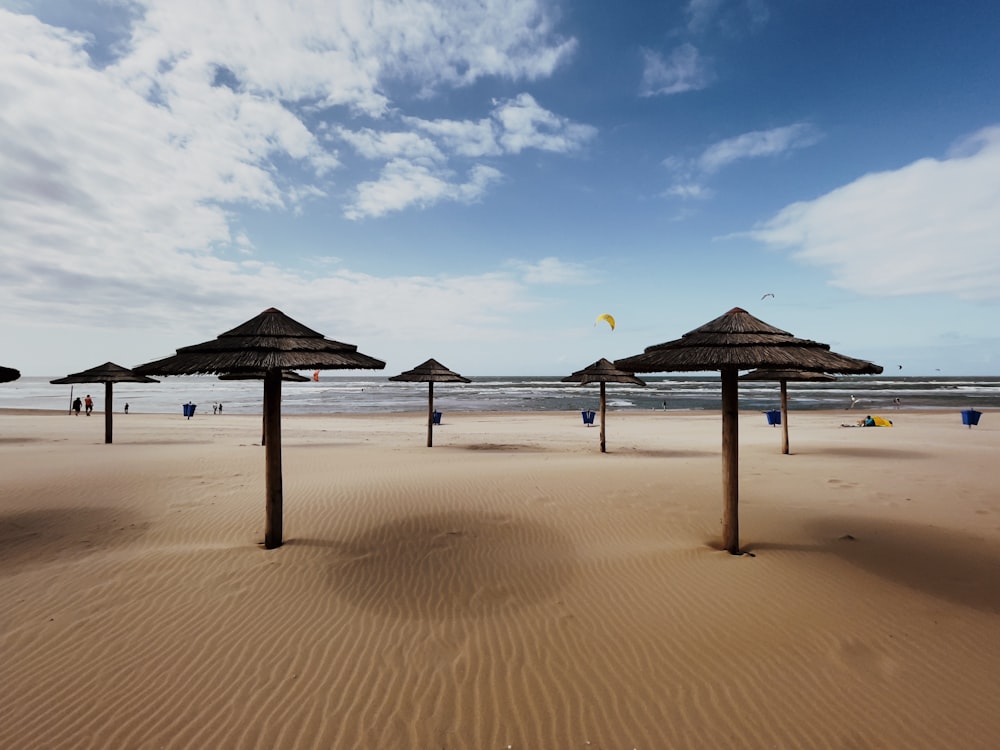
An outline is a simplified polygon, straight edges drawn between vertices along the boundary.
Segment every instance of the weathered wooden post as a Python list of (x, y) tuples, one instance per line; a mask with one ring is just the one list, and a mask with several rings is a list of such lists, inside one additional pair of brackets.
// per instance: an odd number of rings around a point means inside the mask
[(723, 513), (723, 544), (725, 549), (732, 554), (740, 554), (739, 538), (738, 502), (739, 496), (738, 473), (738, 370), (734, 367), (726, 367), (721, 369), (722, 411), (723, 495), (724, 502)]
[(266, 438), (266, 500), (265, 549), (273, 549), (282, 545), (283, 530), (283, 503), (281, 441), (281, 369), (271, 368), (266, 371), (264, 382), (264, 414)]

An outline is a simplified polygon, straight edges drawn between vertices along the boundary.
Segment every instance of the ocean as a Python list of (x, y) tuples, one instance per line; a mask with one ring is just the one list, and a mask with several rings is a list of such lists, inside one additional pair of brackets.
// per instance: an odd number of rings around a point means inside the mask
[[(857, 399), (853, 411), (876, 412), (894, 410), (897, 397), (903, 409), (979, 409), (1000, 407), (1000, 377), (920, 377), (846, 376), (829, 383), (788, 383), (789, 408), (797, 410), (837, 410), (850, 408), (852, 395)], [(562, 383), (559, 377), (471, 377), (472, 383), (440, 383), (435, 385), (435, 408), (441, 412), (510, 411), (564, 411), (598, 409), (599, 386)], [(352, 376), (321, 373), (319, 381), (282, 383), (282, 411), (287, 414), (392, 413), (421, 411), (427, 409), (428, 384), (391, 382), (386, 376)], [(114, 410), (120, 412), (127, 401), (132, 412), (182, 414), (182, 406), (189, 402), (197, 405), (196, 414), (211, 413), (214, 404), (223, 403), (224, 413), (259, 414), (262, 408), (262, 383), (258, 381), (222, 381), (213, 376), (163, 377), (157, 385), (120, 383), (114, 386)], [(719, 375), (644, 375), (647, 387), (613, 384), (606, 385), (608, 408), (614, 410), (661, 410), (692, 411), (720, 409), (721, 393)], [(0, 408), (60, 410), (70, 408), (71, 386), (49, 384), (52, 377), (26, 377), (0, 385)], [(740, 409), (764, 411), (780, 407), (779, 384), (770, 382), (740, 381)], [(104, 411), (104, 385), (74, 385), (73, 396), (93, 395), (96, 411)]]

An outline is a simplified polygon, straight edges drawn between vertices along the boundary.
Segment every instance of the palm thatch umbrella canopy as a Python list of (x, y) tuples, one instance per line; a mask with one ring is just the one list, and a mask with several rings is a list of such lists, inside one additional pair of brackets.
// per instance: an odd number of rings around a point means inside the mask
[(49, 381), (53, 384), (105, 383), (105, 444), (112, 444), (113, 430), (113, 384), (125, 382), (140, 383), (157, 383), (157, 381), (111, 362), (107, 362), (96, 367), (61, 378)]
[(741, 308), (734, 308), (723, 315), (685, 334), (679, 339), (646, 348), (644, 353), (616, 361), (614, 365), (629, 372), (674, 372), (719, 370), (721, 374), (722, 406), (723, 493), (724, 497), (723, 542), (725, 549), (732, 554), (739, 554), (738, 505), (738, 370), (766, 369), (797, 370), (826, 373), (851, 374), (879, 374), (883, 368), (872, 363), (832, 352), (827, 344), (796, 338), (787, 332), (765, 323)]
[(427, 434), (427, 447), (432, 447), (433, 435), (433, 416), (434, 382), (457, 382), (470, 383), (470, 380), (454, 372), (432, 358), (410, 370), (389, 378), (390, 381), (413, 382), (428, 382), (428, 411)]
[(0, 366), (0, 382), (10, 382), (18, 379), (21, 377), (21, 373), (15, 369)]
[(788, 430), (787, 385), (788, 381), (805, 382), (829, 382), (837, 380), (833, 376), (823, 373), (811, 372), (799, 370), (779, 370), (757, 369), (740, 376), (739, 380), (754, 381), (778, 381), (780, 385), (780, 400), (782, 435), (782, 454), (790, 454)]
[(178, 349), (175, 355), (137, 367), (135, 372), (158, 375), (218, 374), (239, 374), (264, 373), (263, 411), (266, 428), (266, 501), (265, 548), (272, 549), (282, 544), (282, 486), (280, 417), (282, 373), (286, 370), (355, 369), (383, 369), (384, 362), (358, 352), (356, 346), (324, 338), (321, 334), (290, 318), (275, 308), (269, 308), (250, 320), (210, 341)]
[(606, 383), (621, 383), (645, 386), (645, 382), (631, 373), (619, 369), (611, 362), (604, 357), (585, 368), (577, 371), (564, 378), (560, 382), (576, 382), (582, 386), (596, 382), (600, 384), (600, 449), (602, 453), (606, 452), (605, 416), (606, 412)]
[[(220, 375), (219, 379), (224, 381), (247, 380), (264, 380), (265, 372), (256, 372), (254, 373), (228, 373)], [(293, 371), (283, 371), (281, 377), (282, 381), (289, 382), (307, 382), (311, 379), (301, 375)], [(264, 412), (262, 420), (262, 435), (261, 446), (266, 445), (266, 412)]]

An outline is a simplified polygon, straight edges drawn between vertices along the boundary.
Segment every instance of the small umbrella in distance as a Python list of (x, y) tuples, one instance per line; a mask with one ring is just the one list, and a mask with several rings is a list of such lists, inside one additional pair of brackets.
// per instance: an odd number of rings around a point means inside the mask
[(410, 370), (389, 378), (390, 381), (413, 382), (428, 382), (428, 411), (427, 434), (427, 447), (432, 447), (433, 440), (434, 388), (434, 382), (457, 382), (470, 383), (470, 380), (454, 372), (432, 358)]
[(645, 386), (645, 382), (631, 373), (620, 369), (607, 359), (603, 358), (588, 366), (562, 379), (562, 382), (578, 382), (581, 386), (596, 382), (600, 384), (600, 449), (602, 453), (606, 452), (605, 416), (606, 412), (606, 383), (621, 383)]

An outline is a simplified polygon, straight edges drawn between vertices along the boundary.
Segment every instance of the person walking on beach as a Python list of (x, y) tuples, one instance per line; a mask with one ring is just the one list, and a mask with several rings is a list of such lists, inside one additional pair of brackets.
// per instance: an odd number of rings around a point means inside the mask
[(129, 406), (128, 402), (125, 402), (124, 407), (124, 414), (126, 414), (127, 415), (129, 411)]
[(93, 410), (93, 401), (89, 393), (85, 398), (84, 405), (85, 403), (85, 412), (87, 416), (90, 416)]
[(222, 402), (219, 402), (218, 405), (218, 414), (221, 414), (223, 409), (223, 406)]
[(78, 397), (73, 400), (72, 406), (75, 416), (78, 416), (80, 412), (82, 407), (82, 400)]

